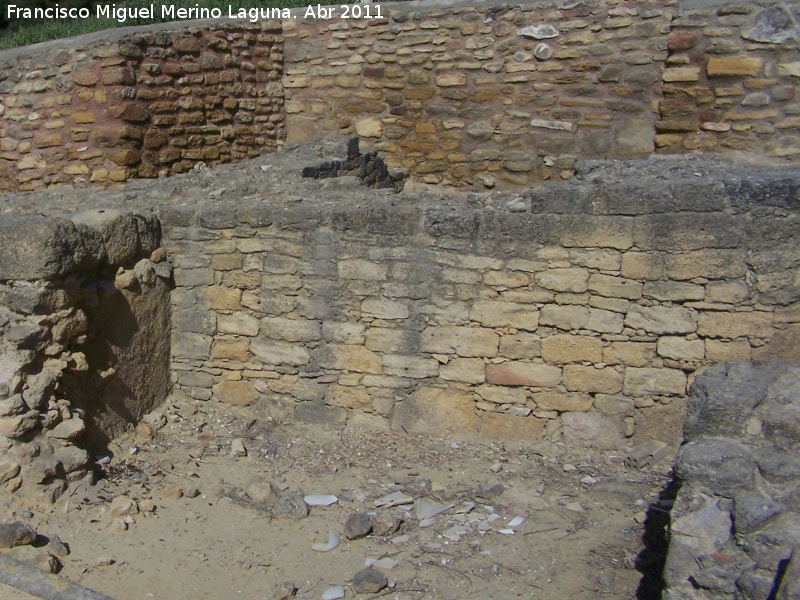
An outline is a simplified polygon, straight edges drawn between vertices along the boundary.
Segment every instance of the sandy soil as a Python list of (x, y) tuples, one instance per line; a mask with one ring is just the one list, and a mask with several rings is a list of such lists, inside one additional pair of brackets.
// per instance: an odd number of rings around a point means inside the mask
[[(59, 575), (120, 600), (160, 599), (285, 598), (320, 599), (332, 586), (343, 586), (346, 598), (505, 599), (658, 598), (657, 581), (646, 569), (658, 565), (642, 540), (658, 538), (658, 527), (645, 536), (646, 512), (658, 518), (670, 504), (658, 497), (669, 480), (670, 456), (658, 465), (637, 469), (625, 467), (621, 453), (574, 450), (558, 442), (531, 449), (473, 441), (461, 442), (275, 422), (263, 415), (218, 404), (178, 402), (165, 405), (134, 432), (113, 442), (108, 463), (99, 464), (106, 476), (95, 485), (77, 481), (55, 506), (33, 508), (14, 502), (5, 507), (7, 516), (30, 523), (44, 537), (58, 536), (70, 549)], [(271, 505), (283, 492), (336, 495), (337, 501), (328, 507), (311, 506), (306, 518), (280, 517)], [(369, 559), (377, 560), (390, 586), (371, 593), (357, 593), (353, 580)], [(375, 528), (370, 536), (350, 540), (345, 537), (345, 522), (353, 513), (368, 513)], [(398, 492), (409, 505), (377, 506), (385, 496)], [(340, 545), (326, 552), (317, 550), (328, 542), (333, 531)], [(29, 598), (0, 586), (0, 598)], [(421, 521), (423, 510), (442, 513)]]

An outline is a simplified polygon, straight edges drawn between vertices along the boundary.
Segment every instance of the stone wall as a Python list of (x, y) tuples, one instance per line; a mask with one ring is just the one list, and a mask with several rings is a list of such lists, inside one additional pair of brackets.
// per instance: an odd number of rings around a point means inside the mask
[(229, 19), (122, 29), (0, 53), (0, 191), (30, 190), (55, 185), (112, 186), (131, 178), (179, 174), (197, 165), (236, 161), (329, 133), (358, 134), (394, 168), (406, 170), (412, 179), (475, 189), (521, 189), (531, 184), (571, 177), (577, 158), (643, 158), (652, 153), (749, 151), (794, 160), (800, 155), (794, 83), (798, 76), (798, 3), (737, 3), (708, 0), (613, 2), (609, 0), (537, 0), (518, 4), (402, 2), (357, 8), (372, 18), (344, 18), (341, 7), (329, 18), (303, 19), (304, 9), (287, 19), (254, 24)]
[(4, 215), (0, 222), (0, 455), (0, 484), (5, 491), (23, 494), (37, 500), (55, 500), (66, 488), (68, 482), (91, 474), (93, 460), (90, 454), (108, 452), (105, 443), (165, 400), (169, 385), (168, 346), (162, 332), (169, 327), (168, 281), (171, 275), (160, 240), (160, 224), (152, 214), (107, 210), (81, 211), (70, 219), (32, 214)]
[(728, 149), (745, 151), (779, 157), (796, 157), (800, 151), (800, 105), (796, 91), (800, 70), (798, 8), (796, 3), (753, 2), (734, 4), (693, 1), (683, 3), (672, 23), (666, 69), (662, 72), (664, 98), (659, 105), (660, 119), (656, 144), (661, 152), (714, 151)]
[(629, 158), (646, 156), (653, 151), (655, 116), (651, 107), (661, 96), (661, 70), (667, 56), (667, 40), (673, 7), (665, 2), (606, 3), (608, 2), (535, 2), (512, 7), (487, 4), (421, 10), (420, 6), (391, 5), (384, 10), (385, 19), (333, 19), (284, 24), (286, 39), (285, 86), (288, 141), (308, 141), (321, 130), (359, 134), (383, 153), (392, 167), (406, 169), (412, 177), (427, 182), (459, 186), (504, 187), (569, 176), (577, 157)]
[(135, 33), (89, 36), (86, 44), (68, 41), (55, 47), (14, 50), (0, 55), (0, 191), (26, 191), (54, 185), (114, 185), (131, 178), (163, 176), (186, 171), (201, 161), (209, 165), (252, 158), (266, 151), (274, 151), (283, 135), (282, 94), (280, 80), (282, 61), (281, 24), (267, 21), (257, 24), (219, 24), (209, 27), (134, 29)]
[(271, 190), (266, 197), (257, 193), (239, 207), (186, 205), (163, 212), (166, 246), (175, 263), (173, 355), (176, 389), (194, 398), (243, 405), (258, 403), (277, 413), (315, 422), (364, 424), (412, 432), (471, 433), (533, 441), (559, 430), (571, 443), (615, 447), (654, 435), (668, 421), (678, 434), (687, 384), (696, 370), (719, 360), (778, 358), (797, 362), (800, 287), (796, 283), (796, 172), (741, 178), (709, 172), (711, 161), (686, 164), (665, 159), (631, 166), (584, 165), (575, 182), (544, 188), (521, 197), (477, 195), (463, 199), (359, 192), (355, 183), (330, 181), (321, 202), (310, 203), (297, 174), (269, 166), (261, 167), (294, 191), (271, 205), (260, 199), (281, 197), (269, 183), (258, 181), (249, 186)]

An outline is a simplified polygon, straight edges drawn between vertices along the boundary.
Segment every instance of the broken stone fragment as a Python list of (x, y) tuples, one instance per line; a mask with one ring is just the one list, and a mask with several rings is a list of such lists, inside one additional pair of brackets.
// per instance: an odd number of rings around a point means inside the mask
[(13, 439), (21, 437), (38, 426), (38, 422), (39, 412), (34, 410), (21, 415), (10, 417), (0, 418), (0, 435)]
[(86, 429), (85, 425), (82, 419), (76, 417), (60, 422), (54, 429), (47, 432), (47, 435), (52, 438), (68, 440), (74, 440), (84, 433)]
[(275, 504), (273, 508), (273, 512), (274, 516), (284, 518), (305, 519), (308, 515), (308, 507), (303, 499), (303, 494), (288, 491), (282, 493), (278, 496)]
[(519, 30), (519, 34), (523, 37), (537, 40), (554, 38), (559, 36), (560, 32), (551, 24), (544, 23), (525, 27)]
[(379, 592), (388, 586), (388, 579), (386, 575), (379, 570), (372, 567), (368, 567), (356, 573), (352, 582), (353, 588), (357, 593), (370, 594), (374, 594)]
[(345, 537), (351, 540), (358, 539), (367, 536), (373, 530), (373, 525), (369, 515), (365, 513), (354, 513), (349, 516), (344, 527)]
[(31, 544), (36, 540), (37, 532), (30, 525), (17, 521), (5, 521), (0, 523), (0, 548), (12, 548), (18, 546)]

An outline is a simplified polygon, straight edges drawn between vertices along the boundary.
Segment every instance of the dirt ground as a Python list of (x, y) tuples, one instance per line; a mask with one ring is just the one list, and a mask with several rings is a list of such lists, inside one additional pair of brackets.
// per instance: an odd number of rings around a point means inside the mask
[[(60, 537), (71, 553), (60, 557), (61, 576), (119, 600), (248, 598), (257, 599), (339, 597), (330, 587), (343, 586), (344, 598), (451, 599), (658, 598), (658, 552), (664, 548), (650, 547), (664, 527), (645, 528), (648, 513), (653, 524), (670, 506), (658, 497), (669, 481), (672, 456), (642, 469), (625, 467), (622, 453), (575, 450), (557, 442), (531, 449), (486, 442), (463, 442), (277, 422), (255, 412), (214, 403), (170, 402), (148, 418), (148, 424), (112, 443), (110, 460), (97, 457), (105, 477), (94, 485), (76, 481), (54, 506), (34, 508), (13, 502), (4, 507), (7, 517), (27, 522), (46, 538)], [(388, 588), (359, 594), (353, 577), (371, 560), (381, 560), (375, 567), (386, 575)], [(336, 495), (331, 506), (310, 506), (307, 517), (281, 516), (279, 507), (304, 511), (303, 503), (291, 502), (290, 493)], [(355, 513), (368, 513), (374, 531), (366, 537), (347, 540), (344, 523)], [(0, 598), (31, 598), (0, 585)], [(337, 547), (322, 552), (332, 533), (340, 539)], [(405, 504), (386, 506), (387, 496)]]

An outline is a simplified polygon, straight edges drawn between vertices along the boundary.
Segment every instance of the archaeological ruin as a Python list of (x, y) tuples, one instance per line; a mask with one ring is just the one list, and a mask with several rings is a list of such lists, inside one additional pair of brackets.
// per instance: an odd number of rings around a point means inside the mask
[[(474, 436), (532, 446), (554, 436), (576, 447), (628, 450), (642, 446), (674, 454), (686, 431), (676, 474), (686, 482), (669, 567), (668, 598), (797, 598), (800, 418), (796, 366), (800, 360), (800, 95), (800, 16), (797, 2), (540, 0), (504, 5), (492, 1), (383, 3), (380, 18), (186, 22), (115, 30), (0, 52), (0, 318), (0, 482), (4, 492), (54, 502), (72, 481), (90, 474), (95, 453), (171, 395), (244, 407), (257, 405), (279, 419), (458, 437)], [(701, 376), (725, 388), (729, 373), (759, 388), (725, 419), (727, 396), (690, 387)], [(697, 538), (695, 524), (709, 517), (707, 537)]]

